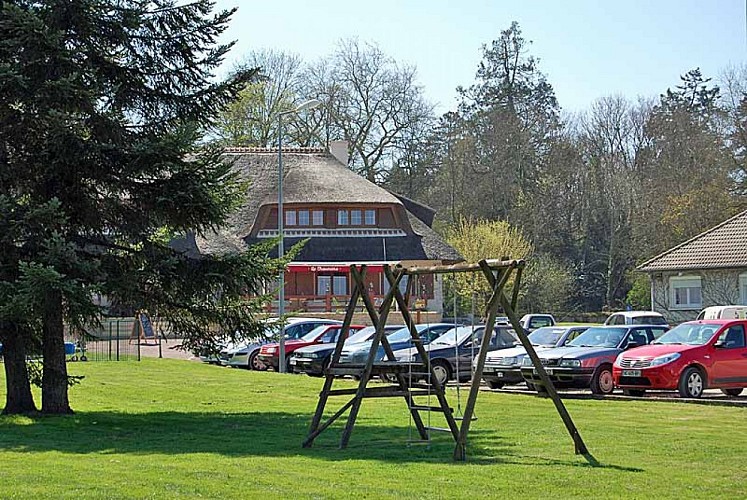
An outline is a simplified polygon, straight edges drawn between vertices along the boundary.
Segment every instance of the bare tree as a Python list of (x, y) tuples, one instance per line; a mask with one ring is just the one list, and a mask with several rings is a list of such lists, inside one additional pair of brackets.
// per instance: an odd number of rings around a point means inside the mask
[(274, 50), (258, 50), (250, 53), (236, 66), (235, 70), (254, 68), (259, 69), (258, 78), (244, 88), (235, 102), (230, 105), (220, 117), (215, 129), (215, 134), (222, 143), (232, 146), (246, 146), (269, 147), (277, 142), (277, 116), (279, 112), (292, 108), (297, 99), (299, 82), (298, 77), (301, 67), (301, 60), (299, 56)]
[(408, 151), (403, 145), (408, 131), (416, 130), (423, 122), (432, 119), (432, 106), (425, 100), (422, 88), (417, 84), (415, 67), (399, 64), (384, 54), (376, 44), (362, 43), (355, 39), (341, 41), (334, 55), (309, 67), (304, 75), (304, 91), (308, 97), (318, 98), (326, 102), (324, 118), (313, 123), (319, 140), (342, 139), (348, 141), (351, 155), (351, 167), (373, 182), (382, 182), (402, 151)]

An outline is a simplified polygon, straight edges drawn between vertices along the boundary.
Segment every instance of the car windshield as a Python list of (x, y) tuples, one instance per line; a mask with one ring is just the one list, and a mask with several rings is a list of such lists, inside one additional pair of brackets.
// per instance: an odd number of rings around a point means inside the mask
[(572, 341), (566, 345), (580, 347), (617, 347), (620, 343), (627, 330), (626, 328), (609, 328), (591, 327)]
[(670, 330), (655, 341), (654, 344), (667, 344), (672, 345), (676, 344), (699, 345), (704, 345), (712, 338), (719, 329), (719, 325), (707, 324), (692, 324), (684, 323)]
[(315, 328), (306, 334), (307, 335), (302, 336), (300, 340), (307, 342), (312, 342), (331, 326), (329, 325), (322, 325)]
[[(406, 341), (410, 339), (410, 332), (407, 327), (403, 327), (387, 336), (387, 340), (390, 342), (402, 342)], [(415, 328), (418, 333), (422, 333), (427, 327), (427, 325), (416, 325)]]
[(538, 329), (531, 333), (528, 337), (530, 341), (533, 345), (546, 346), (555, 346), (567, 329), (551, 327), (544, 327)]
[[(453, 328), (444, 333), (432, 342), (432, 344), (447, 346), (452, 346), (460, 344), (468, 337), (472, 334), (472, 327), (459, 327), (455, 329)], [(478, 334), (482, 332), (483, 328), (475, 328), (475, 334)]]
[(374, 334), (376, 330), (373, 326), (363, 328), (354, 334), (349, 336), (344, 343), (351, 344), (363, 342), (367, 340)]
[(666, 319), (660, 316), (656, 315), (650, 316), (637, 316), (632, 318), (632, 324), (643, 325), (667, 325)]

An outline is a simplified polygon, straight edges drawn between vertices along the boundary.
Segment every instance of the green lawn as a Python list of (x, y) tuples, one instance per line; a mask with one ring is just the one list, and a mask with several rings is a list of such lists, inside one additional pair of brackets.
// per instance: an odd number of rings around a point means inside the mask
[[(342, 423), (322, 434), (312, 449), (301, 448), (322, 383), (322, 379), (220, 368), (187, 361), (146, 359), (141, 362), (69, 363), (70, 372), (87, 378), (70, 392), (75, 416), (38, 418), (0, 417), (0, 494), (3, 498), (84, 497), (209, 497), (377, 498), (382, 497), (475, 498), (664, 497), (743, 498), (747, 492), (744, 477), (747, 436), (740, 430), (747, 417), (744, 409), (655, 402), (591, 401), (570, 400), (566, 403), (599, 467), (574, 454), (572, 443), (550, 401), (539, 397), (481, 392), (470, 436), (468, 464), (451, 462), (453, 446), (448, 434), (436, 436), (430, 447), (408, 444), (408, 415), (402, 400), (365, 400), (348, 449), (336, 449)], [(452, 404), (456, 407), (456, 391), (448, 391)], [(443, 425), (437, 414), (433, 414), (433, 425)]]

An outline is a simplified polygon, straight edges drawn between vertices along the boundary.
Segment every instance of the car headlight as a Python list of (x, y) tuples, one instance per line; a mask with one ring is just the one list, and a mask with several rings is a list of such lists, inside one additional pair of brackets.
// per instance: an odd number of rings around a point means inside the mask
[(619, 367), (622, 361), (624, 353), (620, 353), (616, 358), (614, 364)]
[(524, 358), (522, 362), (522, 366), (533, 366), (533, 364), (532, 359), (528, 356)]
[(301, 357), (301, 356), (306, 357), (311, 359), (315, 359), (320, 357), (318, 353), (314, 352), (310, 352), (312, 353), (299, 353), (298, 356)]
[(497, 358), (495, 362), (500, 365), (509, 366), (517, 364), (518, 359), (516, 358), (518, 357), (504, 357), (502, 358)]
[(658, 366), (670, 363), (680, 358), (680, 353), (673, 353), (661, 356), (652, 359), (650, 366)]
[(564, 367), (566, 367), (577, 368), (581, 366), (581, 361), (577, 359), (562, 359), (559, 366)]
[(266, 349), (266, 353), (269, 354), (273, 354), (277, 352), (279, 350), (275, 347), (270, 347)]

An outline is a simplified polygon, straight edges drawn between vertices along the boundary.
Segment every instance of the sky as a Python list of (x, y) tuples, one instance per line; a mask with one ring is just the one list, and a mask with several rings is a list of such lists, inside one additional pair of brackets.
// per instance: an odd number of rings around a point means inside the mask
[(561, 107), (568, 112), (583, 112), (598, 98), (619, 94), (633, 100), (639, 97), (655, 97), (679, 83), (679, 76), (699, 66), (704, 76), (716, 79), (726, 67), (745, 65), (747, 57), (747, 0), (531, 0), (377, 0), (368, 2), (333, 0), (217, 0), (217, 9), (239, 7), (223, 40), (238, 41), (224, 67), (228, 67), (252, 50), (273, 49), (296, 54), (308, 63), (331, 54), (340, 40), (355, 37), (364, 42), (373, 42), (397, 62), (415, 66), (426, 97), (440, 114), (456, 108), (456, 87), (472, 85), (481, 56), (481, 47), (492, 42), (514, 21), (518, 22), (526, 40), (532, 40), (528, 53), (539, 59), (539, 68), (553, 87)]

